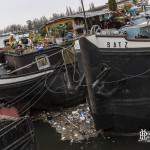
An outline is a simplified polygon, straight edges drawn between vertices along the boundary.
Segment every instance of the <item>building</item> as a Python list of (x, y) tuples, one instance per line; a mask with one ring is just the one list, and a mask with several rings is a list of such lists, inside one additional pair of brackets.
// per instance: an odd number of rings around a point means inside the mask
[[(67, 30), (67, 32), (71, 32), (75, 34), (75, 35), (79, 35), (84, 33), (85, 26), (84, 25), (84, 14), (83, 13), (79, 13), (72, 15), (58, 18), (54, 19), (51, 19), (45, 26), (46, 32), (50, 35), (56, 34), (53, 36), (57, 37), (62, 36), (60, 37), (64, 36), (64, 33), (59, 32), (60, 33), (56, 32), (54, 34), (54, 31), (58, 26), (63, 27), (65, 27), (63, 31)], [(90, 30), (91, 29), (93, 25), (100, 25), (103, 29), (103, 21), (107, 20), (110, 17), (111, 13), (108, 9), (108, 4), (106, 4), (106, 5), (94, 8), (92, 11), (86, 11), (86, 17), (88, 26), (88, 30)], [(118, 0), (117, 3), (119, 7), (125, 4), (131, 0)], [(61, 33), (61, 35), (59, 34)]]
[[(50, 20), (45, 26), (46, 31), (50, 34), (54, 28), (60, 25), (61, 26), (66, 26), (68, 32), (72, 32), (77, 35), (78, 34), (83, 34), (84, 30), (84, 15), (83, 13), (79, 13), (74, 15), (63, 17), (62, 17), (55, 19)], [(98, 11), (86, 12), (86, 16), (88, 27), (88, 29), (91, 29), (92, 26), (95, 25), (99, 24), (100, 26), (100, 22), (104, 20), (102, 19), (108, 18), (108, 17), (110, 13), (109, 11), (105, 9), (105, 10)]]

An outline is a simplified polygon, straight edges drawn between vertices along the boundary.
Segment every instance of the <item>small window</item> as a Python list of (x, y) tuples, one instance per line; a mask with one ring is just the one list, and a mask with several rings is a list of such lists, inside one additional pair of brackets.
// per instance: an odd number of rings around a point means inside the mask
[(47, 55), (40, 55), (42, 56), (37, 56), (35, 59), (37, 64), (38, 70), (41, 70), (49, 68), (51, 66)]

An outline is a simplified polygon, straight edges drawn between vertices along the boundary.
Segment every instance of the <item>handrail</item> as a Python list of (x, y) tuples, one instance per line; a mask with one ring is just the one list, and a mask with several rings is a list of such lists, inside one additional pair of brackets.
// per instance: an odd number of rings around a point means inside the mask
[(101, 29), (99, 25), (93, 25), (90, 31), (91, 36), (93, 34), (99, 33), (97, 32), (101, 31)]

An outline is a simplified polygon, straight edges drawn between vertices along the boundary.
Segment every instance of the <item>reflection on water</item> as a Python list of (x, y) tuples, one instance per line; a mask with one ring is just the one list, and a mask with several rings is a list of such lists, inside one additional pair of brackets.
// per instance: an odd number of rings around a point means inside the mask
[(139, 143), (138, 140), (139, 137), (125, 137), (105, 138), (99, 137), (95, 139), (90, 141), (91, 142), (87, 142), (76, 144), (72, 144), (65, 142), (60, 141), (60, 135), (56, 133), (55, 129), (50, 128), (50, 126), (49, 125), (44, 123), (39, 122), (35, 124), (36, 133), (37, 141), (37, 150), (135, 150), (149, 150), (150, 148), (150, 144)]

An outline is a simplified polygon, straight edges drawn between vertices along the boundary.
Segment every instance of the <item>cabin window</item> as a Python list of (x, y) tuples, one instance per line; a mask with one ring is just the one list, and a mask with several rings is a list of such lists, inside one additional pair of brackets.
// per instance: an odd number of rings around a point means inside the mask
[(43, 56), (38, 56), (35, 58), (38, 69), (39, 70), (41, 70), (49, 68), (51, 65), (47, 55), (41, 55)]

